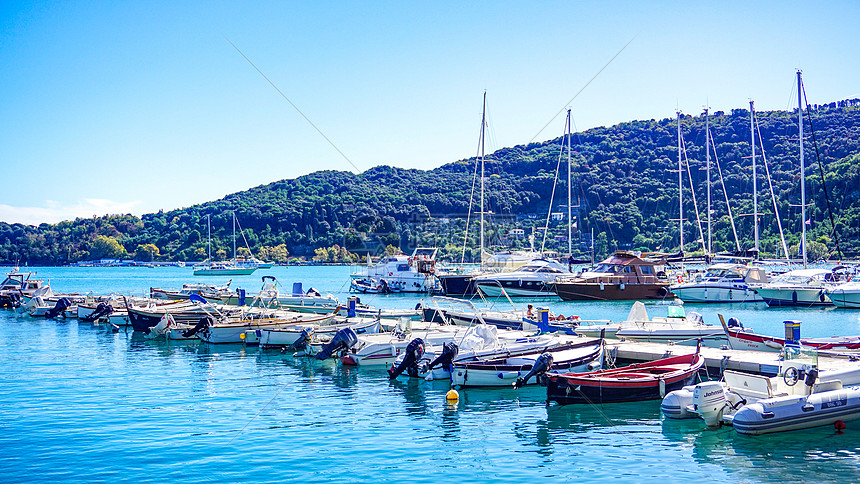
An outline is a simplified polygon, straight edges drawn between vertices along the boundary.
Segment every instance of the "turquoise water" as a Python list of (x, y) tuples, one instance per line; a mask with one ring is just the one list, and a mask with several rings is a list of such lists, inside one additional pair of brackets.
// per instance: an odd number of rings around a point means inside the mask
[[(130, 332), (114, 333), (78, 322), (35, 320), (0, 310), (0, 441), (0, 482), (233, 482), (238, 481), (433, 482), (524, 482), (551, 478), (625, 481), (790, 482), (798, 481), (849, 482), (860, 480), (860, 424), (850, 422), (846, 433), (838, 436), (829, 428), (757, 437), (738, 436), (730, 429), (708, 431), (696, 420), (663, 422), (658, 402), (546, 408), (542, 389), (534, 386), (523, 391), (464, 389), (456, 406), (445, 402), (446, 383), (417, 380), (389, 382), (384, 369), (344, 367), (333, 362), (318, 362), (235, 345), (211, 346), (195, 342), (150, 341)], [(176, 286), (194, 280), (190, 268), (37, 268), (38, 276), (51, 280), (54, 290), (141, 293), (151, 286)], [(806, 335), (860, 334), (859, 312), (840, 310), (774, 310), (754, 305), (747, 307), (688, 306), (711, 320), (717, 312), (734, 315), (763, 332), (780, 335), (783, 319), (802, 319)], [(349, 267), (281, 267), (234, 279), (232, 285), (257, 290), (261, 275), (273, 274), (286, 285), (296, 279), (343, 298)], [(629, 303), (548, 303), (556, 311), (597, 318), (617, 318), (626, 315)], [(367, 301), (384, 306), (411, 307), (419, 300), (410, 296), (387, 296)], [(661, 307), (649, 306), (649, 313), (660, 314)]]

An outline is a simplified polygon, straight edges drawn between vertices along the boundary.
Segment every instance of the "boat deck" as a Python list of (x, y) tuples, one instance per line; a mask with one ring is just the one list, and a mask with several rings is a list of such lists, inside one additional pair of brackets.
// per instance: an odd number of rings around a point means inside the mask
[[(778, 375), (780, 364), (779, 353), (742, 350), (737, 350), (703, 347), (700, 351), (705, 360), (705, 366), (710, 376), (719, 377), (727, 369), (770, 376)], [(696, 348), (692, 346), (640, 342), (607, 340), (607, 351), (614, 353), (618, 360), (634, 362), (649, 361), (676, 356), (694, 353)], [(818, 367), (820, 371), (831, 370), (845, 370), (855, 368), (860, 364), (860, 353), (854, 354), (818, 351)]]

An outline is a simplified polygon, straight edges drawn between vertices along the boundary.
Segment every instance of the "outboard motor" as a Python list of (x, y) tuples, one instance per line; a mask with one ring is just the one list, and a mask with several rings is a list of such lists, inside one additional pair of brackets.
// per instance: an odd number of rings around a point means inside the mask
[(315, 355), (315, 358), (319, 360), (324, 360), (332, 356), (333, 353), (340, 350), (348, 350), (358, 342), (358, 337), (355, 331), (351, 328), (347, 327), (338, 331), (334, 336), (330, 342), (323, 346), (320, 352)]
[(718, 427), (727, 404), (727, 397), (722, 382), (716, 381), (708, 381), (696, 385), (693, 391), (693, 401), (694, 411), (702, 417), (708, 427)]
[(45, 313), (45, 318), (52, 319), (64, 313), (64, 311), (72, 305), (71, 301), (67, 298), (63, 298), (59, 299), (54, 307)]
[(306, 349), (309, 342), (313, 333), (313, 329), (310, 327), (305, 327), (301, 332), (296, 341), (289, 346), (285, 346), (282, 350), (282, 352), (286, 352), (287, 350), (294, 351), (298, 351)]
[(733, 317), (732, 317), (727, 321), (727, 325), (729, 329), (730, 328), (743, 329), (744, 328), (742, 324), (737, 318)]
[(390, 379), (396, 379), (404, 370), (408, 370), (407, 373), (410, 376), (417, 377), (418, 373), (418, 369), (417, 364), (423, 356), (425, 351), (425, 345), (423, 339), (419, 338), (414, 338), (407, 346), (404, 353), (404, 357), (399, 366), (396, 367), (392, 366), (388, 371)]
[(443, 344), (442, 353), (429, 365), (427, 371), (431, 371), (435, 366), (440, 365), (442, 369), (451, 372), (453, 369), (453, 359), (457, 356), (459, 348), (454, 342), (447, 342)]
[(208, 316), (203, 316), (193, 328), (186, 330), (181, 333), (184, 338), (189, 338), (194, 336), (203, 331), (209, 326), (213, 323), (212, 318)]
[(87, 316), (81, 319), (85, 322), (93, 322), (103, 317), (108, 316), (113, 313), (113, 309), (112, 305), (104, 303), (99, 303), (95, 310)]
[(551, 367), (554, 359), (550, 353), (543, 353), (538, 358), (533, 365), (531, 370), (523, 377), (518, 378), (512, 385), (516, 389), (526, 385), (529, 379), (533, 376), (538, 376), (545, 374)]

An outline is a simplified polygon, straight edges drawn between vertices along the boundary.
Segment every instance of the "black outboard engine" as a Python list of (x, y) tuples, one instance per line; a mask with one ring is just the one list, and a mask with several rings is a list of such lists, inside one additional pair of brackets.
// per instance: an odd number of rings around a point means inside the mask
[(551, 367), (554, 359), (550, 353), (543, 353), (537, 359), (529, 372), (523, 377), (517, 378), (513, 385), (515, 389), (519, 389), (520, 387), (525, 386), (530, 378), (536, 375), (539, 377), (547, 372)]
[(330, 357), (336, 352), (340, 350), (347, 350), (358, 343), (358, 337), (355, 331), (351, 328), (347, 327), (338, 331), (334, 336), (330, 342), (323, 346), (320, 352), (315, 355), (315, 358), (319, 360), (324, 360)]
[(214, 322), (210, 316), (204, 316), (199, 320), (193, 328), (183, 331), (182, 334), (183, 337), (188, 338), (192, 337), (196, 335), (210, 326)]
[(286, 352), (287, 350), (294, 351), (298, 351), (306, 349), (309, 342), (313, 333), (313, 329), (309, 327), (305, 327), (301, 332), (298, 338), (295, 342), (288, 346), (283, 347), (281, 352)]
[(81, 319), (85, 322), (93, 322), (103, 317), (108, 316), (113, 313), (114, 309), (113, 309), (112, 305), (104, 303), (99, 303), (95, 310), (87, 316)]
[(727, 322), (728, 329), (729, 328), (733, 328), (742, 329), (744, 328), (742, 324), (737, 318), (733, 317), (731, 317)]
[(427, 369), (428, 372), (438, 365), (445, 370), (449, 371), (449, 372), (453, 370), (453, 359), (457, 356), (459, 348), (454, 342), (447, 342), (443, 344), (442, 353), (434, 360), (430, 364)]
[(396, 367), (392, 366), (388, 371), (390, 379), (395, 379), (406, 370), (408, 375), (414, 377), (418, 377), (418, 364), (425, 352), (425, 345), (423, 339), (419, 338), (414, 338), (407, 346), (404, 353), (404, 357), (399, 366)]
[(813, 387), (818, 377), (819, 373), (818, 369), (814, 368), (807, 371), (805, 377), (805, 382), (804, 380), (805, 385), (809, 387)]
[(64, 313), (64, 311), (72, 305), (71, 301), (67, 298), (63, 298), (59, 299), (54, 307), (45, 313), (45, 317), (48, 319), (52, 319)]

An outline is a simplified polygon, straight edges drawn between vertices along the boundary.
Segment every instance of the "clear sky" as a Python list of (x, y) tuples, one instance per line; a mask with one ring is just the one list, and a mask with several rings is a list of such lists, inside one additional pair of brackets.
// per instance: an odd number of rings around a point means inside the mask
[[(491, 149), (556, 138), (564, 130), (561, 110), (571, 105), (577, 130), (631, 120), (672, 117), (677, 109), (697, 115), (707, 103), (714, 111), (748, 107), (751, 98), (760, 110), (792, 108), (795, 69), (802, 68), (809, 102), (816, 104), (860, 96), (860, 2), (723, 1), (719, 2), (506, 1), (362, 2), (221, 1), (25, 2), (5, 0), (0, 8), (0, 221), (35, 224), (109, 213), (144, 213), (190, 206), (263, 184), (324, 169), (357, 171), (384, 164), (425, 170), (476, 154), (483, 91), (488, 92)], [(621, 49), (625, 48), (572, 102), (568, 103)], [(282, 96), (281, 92), (318, 128), (319, 132)]]

